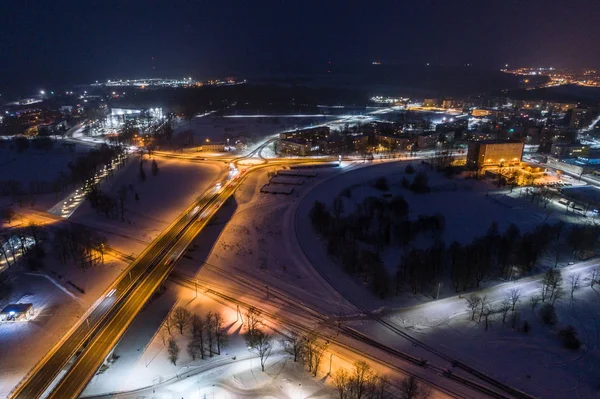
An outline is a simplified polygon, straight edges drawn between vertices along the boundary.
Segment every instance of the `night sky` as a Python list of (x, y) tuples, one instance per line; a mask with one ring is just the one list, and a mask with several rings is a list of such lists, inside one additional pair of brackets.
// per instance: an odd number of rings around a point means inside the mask
[(477, 66), (496, 69), (507, 63), (513, 66), (600, 67), (600, 1), (596, 0), (411, 0), (373, 0), (369, 1), (349, 0), (197, 0), (193, 1), (81, 0), (75, 1), (3, 0), (0, 22), (0, 93), (12, 90), (17, 86), (28, 89), (61, 83), (80, 83), (98, 79), (150, 76), (178, 77), (191, 75), (197, 78), (222, 77), (228, 74), (248, 75), (252, 74), (325, 68), (328, 61), (338, 65), (370, 63), (374, 59), (405, 64), (433, 63), (449, 65), (471, 63)]

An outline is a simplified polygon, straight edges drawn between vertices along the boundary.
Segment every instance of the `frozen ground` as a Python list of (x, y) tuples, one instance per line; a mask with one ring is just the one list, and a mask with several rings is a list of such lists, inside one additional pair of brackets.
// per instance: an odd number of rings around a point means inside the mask
[[(301, 388), (303, 397), (325, 398), (330, 397), (331, 389), (313, 378), (289, 357), (285, 355), (277, 341), (271, 357), (267, 361), (264, 374), (260, 368), (260, 359), (248, 350), (243, 336), (244, 330), (235, 310), (232, 306), (212, 300), (201, 292), (197, 295), (194, 291), (170, 283), (162, 296), (154, 299), (135, 322), (114, 351), (115, 359), (105, 371), (95, 377), (85, 390), (83, 397), (100, 397), (107, 392), (123, 392), (121, 398), (187, 398), (220, 397), (226, 398), (243, 397), (264, 397), (281, 398), (298, 397)], [(193, 361), (186, 350), (190, 337), (189, 329), (185, 329), (182, 335), (175, 326), (170, 336), (161, 324), (171, 308), (174, 304), (185, 307), (193, 313), (204, 316), (210, 311), (223, 314), (228, 338), (227, 345), (219, 355)], [(171, 336), (175, 338), (182, 350), (177, 366), (169, 362), (165, 342)]]
[[(493, 222), (497, 222), (500, 231), (504, 231), (512, 222), (520, 228), (521, 232), (529, 230), (543, 222), (554, 223), (560, 220), (567, 222), (581, 222), (580, 218), (575, 218), (558, 211), (552, 206), (545, 208), (532, 204), (524, 197), (520, 197), (518, 189), (511, 194), (506, 190), (498, 190), (491, 182), (457, 178), (448, 179), (420, 164), (420, 160), (404, 160), (383, 163), (375, 162), (370, 167), (361, 168), (339, 175), (320, 183), (306, 194), (298, 205), (296, 220), (296, 227), (300, 244), (311, 261), (339, 291), (348, 296), (359, 298), (365, 308), (373, 310), (383, 307), (406, 306), (428, 299), (410, 295), (401, 295), (397, 298), (382, 300), (371, 294), (368, 289), (355, 279), (342, 272), (340, 266), (327, 255), (325, 246), (320, 237), (315, 234), (308, 217), (311, 208), (316, 200), (322, 201), (330, 207), (336, 197), (346, 189), (351, 189), (351, 197), (340, 196), (344, 202), (345, 211), (353, 209), (368, 196), (383, 197), (384, 192), (376, 189), (371, 185), (377, 177), (386, 176), (390, 187), (389, 193), (402, 195), (409, 204), (410, 218), (415, 219), (419, 214), (428, 215), (440, 213), (445, 217), (444, 242), (448, 245), (454, 240), (464, 243), (469, 243), (475, 238), (484, 234)], [(432, 192), (420, 195), (403, 188), (400, 183), (405, 174), (405, 168), (409, 163), (427, 172)], [(390, 273), (394, 274), (401, 254), (396, 248), (389, 248), (383, 252), (382, 257)], [(441, 287), (440, 297), (454, 294), (450, 283)]]
[[(301, 199), (296, 222), (300, 241), (305, 243), (305, 253), (336, 288), (362, 307), (374, 310), (405, 332), (449, 356), (461, 360), (501, 381), (539, 397), (550, 398), (578, 397), (585, 398), (597, 397), (600, 388), (595, 378), (598, 353), (600, 312), (597, 307), (597, 291), (589, 288), (589, 280), (583, 280), (598, 263), (594, 260), (562, 268), (568, 297), (568, 277), (574, 273), (580, 273), (583, 287), (575, 293), (575, 300), (572, 306), (567, 298), (557, 302), (559, 324), (553, 327), (544, 326), (537, 315), (532, 312), (528, 297), (539, 292), (541, 276), (534, 276), (486, 288), (477, 294), (486, 295), (496, 310), (511, 288), (519, 288), (523, 294), (518, 308), (519, 319), (516, 330), (510, 327), (511, 313), (503, 325), (501, 315), (494, 313), (490, 318), (491, 327), (486, 332), (483, 323), (469, 321), (464, 298), (455, 296), (393, 311), (394, 302), (376, 301), (353, 279), (339, 273), (339, 267), (328, 260), (325, 251), (319, 252), (322, 245), (312, 231), (307, 215), (315, 199), (331, 204), (336, 195), (349, 185), (353, 187), (351, 201), (360, 201), (365, 197), (382, 193), (364, 184), (384, 174), (394, 187), (401, 178), (406, 162), (397, 162), (355, 170), (323, 181)], [(567, 216), (550, 206), (546, 208), (531, 205), (517, 193), (507, 196), (505, 192), (492, 193), (493, 187), (486, 183), (437, 179), (430, 172), (430, 185), (456, 183), (458, 187), (417, 197), (407, 190), (392, 188), (392, 193), (399, 190), (409, 203), (412, 214), (442, 212), (446, 217), (446, 239), (457, 239), (466, 243), (476, 236), (484, 233), (492, 221), (497, 221), (502, 229), (512, 222), (526, 230), (544, 221), (553, 222), (560, 220), (576, 222), (578, 218)], [(350, 317), (344, 322), (386, 344), (445, 368), (453, 367), (448, 361), (403, 338), (382, 324), (359, 317), (354, 322)], [(558, 337), (558, 331), (568, 325), (574, 325), (583, 343), (580, 351), (572, 352), (563, 348)], [(526, 319), (532, 329), (528, 334), (518, 331)], [(406, 307), (412, 302), (402, 298)], [(460, 188), (467, 185), (472, 186), (466, 190)], [(346, 202), (346, 210), (352, 204)]]
[(250, 139), (251, 142), (255, 142), (264, 137), (285, 131), (290, 130), (318, 125), (337, 117), (287, 117), (283, 116), (243, 117), (217, 117), (210, 115), (202, 117), (196, 117), (188, 121), (183, 121), (175, 126), (175, 134), (180, 134), (187, 131), (191, 131), (194, 138), (194, 144), (199, 145), (206, 142), (207, 138), (210, 142), (215, 142), (224, 143), (226, 136), (230, 136), (232, 146), (238, 137), (244, 137)]
[[(310, 318), (310, 311), (295, 315), (294, 307), (313, 307), (330, 314), (352, 316), (356, 311), (319, 276), (294, 242), (294, 206), (304, 191), (288, 196), (273, 196), (259, 193), (259, 189), (268, 179), (269, 167), (260, 172), (252, 173), (232, 199), (227, 202), (192, 245), (177, 266), (176, 273), (196, 277), (200, 283), (197, 296), (193, 285), (187, 289), (168, 283), (166, 292), (149, 304), (127, 333), (115, 351), (117, 358), (106, 371), (95, 377), (85, 392), (85, 396), (111, 392), (136, 390), (110, 397), (137, 398), (195, 398), (210, 397), (214, 389), (215, 397), (300, 397), (300, 388), (304, 397), (330, 397), (331, 392), (323, 387), (328, 367), (326, 359), (316, 381), (283, 357), (274, 355), (267, 365), (267, 373), (260, 374), (257, 359), (251, 357), (240, 334), (243, 330), (237, 318), (236, 309), (227, 301), (209, 299), (202, 293), (203, 287), (208, 287), (247, 303), (251, 303), (276, 314), (281, 313), (323, 333), (331, 328), (319, 324), (319, 318)], [(160, 325), (176, 303), (204, 316), (208, 310), (219, 310), (224, 314), (229, 333), (230, 343), (223, 355), (207, 360), (192, 361), (184, 351), (189, 338), (189, 333), (172, 332), (181, 346), (182, 358), (176, 367), (167, 361)], [(340, 366), (347, 367), (356, 359), (356, 354), (347, 351), (333, 355), (333, 370)], [(320, 170), (314, 183), (340, 173), (339, 169)], [(270, 295), (265, 291), (268, 284)]]
[[(137, 180), (139, 163), (131, 161), (126, 169), (102, 185), (102, 190), (114, 196), (118, 187), (132, 185), (140, 198), (139, 204), (134, 200), (132, 193), (128, 193), (126, 220), (124, 224), (117, 220), (110, 220), (98, 215), (85, 203), (76, 211), (71, 220), (88, 226), (107, 238), (107, 242), (111, 249), (105, 257), (105, 264), (85, 271), (71, 265), (64, 265), (57, 261), (52, 249), (47, 246), (44, 267), (41, 271), (46, 276), (28, 276), (21, 273), (14, 287), (15, 295), (33, 294), (31, 299), (40, 311), (38, 318), (28, 323), (18, 323), (6, 328), (0, 324), (0, 345), (4, 348), (0, 356), (0, 373), (4, 378), (0, 378), (0, 397), (8, 392), (66, 332), (124, 269), (127, 263), (121, 260), (124, 255), (136, 255), (142, 250), (186, 207), (212, 184), (222, 170), (221, 164), (193, 164), (176, 160), (158, 159), (160, 171), (158, 176), (152, 176), (149, 162), (146, 166), (147, 179), (143, 184)], [(57, 223), (40, 214), (32, 214), (26, 217), (41, 222)], [(68, 280), (86, 291), (84, 295), (69, 285)], [(36, 283), (35, 288), (27, 285)]]
[[(588, 278), (591, 268), (596, 267), (596, 262), (590, 261), (563, 270), (565, 297), (556, 303), (558, 322), (554, 327), (542, 324), (539, 314), (540, 305), (533, 312), (528, 298), (539, 293), (540, 282), (532, 279), (505, 284), (482, 291), (479, 296), (486, 295), (495, 309), (512, 288), (521, 289), (522, 295), (516, 308), (517, 320), (515, 330), (511, 326), (513, 313), (509, 312), (504, 325), (500, 312), (491, 315), (489, 328), (486, 332), (484, 321), (470, 321), (465, 299), (454, 297), (394, 312), (384, 318), (421, 341), (499, 380), (540, 398), (596, 398), (600, 393), (600, 386), (597, 379), (597, 366), (600, 360), (600, 310), (597, 305), (599, 298), (597, 286), (592, 289)], [(411, 354), (440, 363), (439, 358), (401, 338), (380, 324), (370, 321), (354, 321), (349, 324), (379, 340)], [(582, 347), (576, 351), (564, 349), (557, 333), (568, 325), (574, 326), (582, 343)], [(581, 274), (581, 287), (574, 293), (574, 302), (570, 302), (569, 277), (573, 274)], [(528, 333), (521, 331), (526, 320), (531, 328)]]
[[(0, 309), (10, 302), (33, 303), (34, 313), (33, 320), (20, 322), (0, 322), (0, 376), (0, 398), (4, 398), (18, 382), (41, 358), (70, 329), (106, 290), (111, 282), (121, 273), (126, 263), (110, 254), (105, 255), (103, 264), (87, 270), (83, 270), (70, 264), (66, 266), (56, 258), (50, 238), (40, 243), (45, 249), (46, 256), (42, 259), (43, 267), (32, 273), (22, 260), (4, 272), (10, 276), (12, 284), (12, 295), (0, 302)], [(51, 237), (55, 221), (42, 218), (34, 219)], [(31, 220), (29, 216), (12, 222), (11, 227), (27, 224)], [(85, 294), (74, 288), (70, 283), (84, 290)]]
[(5, 398), (12, 389), (48, 350), (61, 338), (86, 310), (84, 303), (80, 298), (44, 276), (22, 273), (13, 282), (13, 294), (10, 298), (10, 302), (33, 303), (35, 314), (33, 320), (26, 322), (0, 322), (0, 376), (0, 397)]
[[(220, 163), (192, 163), (177, 159), (163, 158), (156, 158), (159, 169), (158, 176), (153, 176), (151, 172), (151, 159), (145, 162), (146, 181), (139, 181), (139, 166), (140, 162), (138, 158), (129, 160), (127, 167), (101, 189), (115, 198), (120, 187), (127, 187), (125, 222), (106, 218), (95, 211), (88, 202), (84, 202), (72, 216), (70, 220), (99, 230), (101, 234), (106, 234), (110, 245), (126, 254), (138, 253), (157, 236), (187, 207), (210, 187), (214, 185), (221, 174), (226, 172), (227, 165)], [(135, 201), (135, 192), (139, 197), (139, 201)]]
[[(69, 176), (69, 170), (67, 165), (81, 155), (89, 150), (88, 147), (76, 145), (73, 150), (62, 146), (65, 141), (61, 140), (56, 141), (53, 150), (47, 151), (30, 148), (19, 154), (15, 149), (9, 149), (9, 143), (0, 139), (0, 174), (0, 184), (4, 184), (10, 180), (20, 181), (23, 190), (28, 190), (31, 183), (36, 182), (52, 182), (56, 180), (61, 172)], [(36, 207), (47, 207), (52, 205), (59, 198), (54, 194), (36, 195)], [(10, 197), (0, 196), (0, 206), (10, 205), (12, 201)]]
[[(268, 172), (273, 172), (282, 167), (274, 166), (252, 173), (236, 192), (233, 198), (205, 229), (198, 241), (198, 249), (191, 249), (180, 264), (180, 270), (189, 275), (194, 275), (198, 269), (202, 265), (199, 277), (209, 281), (227, 281), (227, 284), (239, 284), (235, 280), (236, 275), (259, 283), (266, 289), (267, 286), (301, 302), (316, 306), (323, 311), (334, 314), (351, 314), (356, 310), (351, 306), (324, 281), (307, 260), (302, 251), (295, 244), (294, 207), (301, 195), (308, 190), (311, 183), (307, 181), (303, 186), (294, 186), (294, 192), (290, 195), (260, 194), (260, 188), (269, 181)], [(338, 168), (320, 170), (313, 182), (322, 181), (326, 176), (340, 173)], [(221, 218), (229, 221), (224, 226)], [(210, 237), (205, 242), (203, 237)]]

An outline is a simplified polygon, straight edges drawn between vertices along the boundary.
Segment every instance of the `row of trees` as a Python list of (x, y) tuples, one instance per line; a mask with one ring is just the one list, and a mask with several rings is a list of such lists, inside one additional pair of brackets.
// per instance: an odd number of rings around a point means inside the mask
[(91, 268), (100, 264), (104, 265), (104, 257), (108, 248), (106, 242), (106, 238), (100, 235), (95, 231), (79, 225), (72, 224), (66, 227), (59, 228), (54, 231), (52, 244), (55, 250), (55, 254), (61, 263), (66, 264), (70, 262), (84, 270)]
[(400, 399), (427, 399), (431, 397), (431, 389), (421, 383), (412, 375), (404, 379), (399, 386), (399, 397), (390, 395), (386, 390), (388, 383), (387, 379), (375, 373), (365, 361), (356, 361), (351, 372), (342, 369), (335, 373), (332, 380), (336, 390), (338, 399), (380, 399), (396, 397)]
[[(128, 158), (122, 156), (124, 150), (120, 147), (115, 147), (103, 145), (98, 149), (94, 149), (83, 155), (68, 163), (68, 172), (61, 171), (55, 179), (51, 181), (34, 180), (29, 182), (26, 187), (22, 181), (10, 179), (5, 181), (0, 181), (0, 195), (5, 196), (10, 196), (12, 200), (22, 206), (29, 204), (34, 205), (35, 201), (34, 195), (44, 194), (52, 192), (57, 193), (65, 192), (84, 183), (95, 176), (95, 174), (109, 164), (113, 160), (118, 160), (117, 169), (122, 168)], [(113, 175), (114, 171), (109, 168), (108, 173), (109, 178)]]
[[(392, 292), (390, 280), (395, 280), (395, 295), (404, 290), (431, 295), (437, 290), (438, 284), (449, 278), (456, 292), (479, 287), (482, 281), (492, 278), (512, 279), (516, 274), (529, 273), (535, 269), (542, 255), (552, 255), (555, 268), (570, 250), (573, 258), (586, 258), (595, 253), (600, 235), (600, 226), (590, 224), (570, 226), (562, 222), (551, 225), (544, 223), (523, 234), (515, 224), (511, 224), (504, 232), (500, 232), (497, 222), (492, 223), (486, 233), (466, 245), (455, 241), (446, 247), (441, 237), (445, 227), (445, 220), (442, 215), (420, 216), (413, 220), (408, 219), (409, 206), (402, 196), (396, 196), (388, 200), (370, 196), (358, 204), (353, 212), (345, 212), (343, 196), (334, 200), (331, 211), (323, 202), (316, 201), (308, 215), (317, 233), (326, 238), (328, 253), (340, 262), (347, 272), (360, 277), (378, 295), (385, 297)], [(391, 279), (381, 259), (382, 251), (392, 245), (399, 246), (402, 250), (395, 279)], [(429, 248), (408, 247), (419, 235), (433, 241)], [(383, 187), (384, 183), (378, 181), (377, 186)], [(345, 196), (349, 197), (351, 193), (344, 191)]]
[[(544, 324), (553, 325), (557, 323), (557, 316), (554, 308), (556, 301), (568, 297), (572, 306), (575, 292), (581, 288), (582, 280), (580, 273), (572, 273), (565, 282), (561, 272), (555, 269), (548, 269), (544, 274), (540, 282), (539, 291), (529, 297), (529, 304), (533, 313), (541, 302), (542, 306), (538, 314)], [(502, 324), (506, 323), (508, 314), (511, 313), (512, 327), (516, 329), (519, 317), (518, 308), (522, 294), (521, 289), (512, 288), (500, 302), (494, 305), (488, 300), (487, 296), (472, 294), (465, 298), (470, 319), (478, 322), (485, 321), (485, 329), (488, 329), (490, 318), (495, 315), (501, 315)], [(594, 268), (589, 273), (588, 279), (592, 288), (600, 279), (600, 268)], [(574, 329), (569, 329), (564, 335), (565, 345), (571, 349), (575, 341)], [(522, 327), (522, 331), (529, 332), (529, 325), (526, 321)]]
[[(502, 234), (494, 221), (485, 234), (466, 245), (453, 241), (447, 249), (442, 241), (438, 240), (428, 249), (409, 249), (402, 257), (396, 279), (396, 291), (408, 286), (412, 293), (430, 294), (437, 284), (445, 278), (445, 273), (449, 272), (452, 285), (456, 292), (464, 291), (470, 288), (478, 288), (483, 280), (494, 278), (511, 279), (515, 273), (529, 273), (536, 267), (541, 256), (549, 252), (554, 254), (555, 266), (557, 265), (561, 255), (561, 242), (566, 241), (573, 250), (594, 247), (598, 228), (574, 226), (568, 231), (565, 224), (561, 222), (553, 225), (543, 224), (528, 232), (522, 234), (517, 226), (512, 223)], [(579, 236), (585, 235), (585, 240)], [(589, 241), (589, 246), (584, 245)]]
[(51, 151), (54, 146), (54, 141), (51, 137), (45, 136), (37, 136), (33, 138), (29, 139), (24, 136), (16, 136), (11, 140), (10, 149), (14, 148), (19, 153), (23, 152), (30, 148), (37, 150)]
[(181, 306), (177, 306), (166, 319), (160, 334), (164, 345), (168, 346), (169, 361), (176, 366), (180, 353), (180, 349), (175, 338), (174, 339), (173, 334), (177, 329), (182, 336), (187, 330), (190, 335), (190, 340), (187, 346), (187, 351), (193, 360), (220, 355), (222, 349), (227, 343), (227, 338), (223, 321), (223, 316), (218, 312), (209, 312), (204, 316), (193, 314), (188, 310)]
[(389, 281), (390, 277), (383, 264), (381, 257), (382, 251), (391, 245), (403, 247), (410, 243), (420, 235), (425, 235), (439, 238), (445, 228), (445, 219), (441, 214), (431, 215), (420, 215), (414, 220), (408, 220), (409, 206), (405, 199), (401, 196), (395, 196), (388, 201), (377, 197), (368, 197), (358, 204), (353, 212), (345, 213), (344, 208), (344, 201), (342, 197), (338, 197), (334, 200), (331, 212), (323, 202), (316, 201), (311, 210), (309, 216), (316, 231), (327, 239), (327, 247), (328, 253), (339, 261), (348, 273), (359, 276), (365, 283), (369, 284), (374, 292), (382, 297), (388, 296), (390, 289)]

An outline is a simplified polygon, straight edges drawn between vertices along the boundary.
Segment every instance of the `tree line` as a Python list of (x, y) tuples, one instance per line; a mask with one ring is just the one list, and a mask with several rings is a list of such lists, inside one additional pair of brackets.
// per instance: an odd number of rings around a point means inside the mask
[[(85, 154), (77, 157), (67, 165), (68, 172), (61, 171), (55, 179), (51, 181), (29, 181), (27, 188), (22, 181), (11, 179), (4, 181), (0, 181), (0, 195), (5, 196), (10, 196), (12, 201), (22, 206), (29, 204), (33, 206), (35, 203), (34, 195), (46, 194), (52, 192), (57, 194), (66, 192), (76, 186), (82, 185), (114, 160), (118, 162), (116, 166), (119, 170), (126, 162), (127, 158), (123, 156), (125, 150), (121, 147), (115, 146), (108, 146), (104, 144), (98, 149), (92, 150)], [(108, 169), (108, 177), (112, 177), (115, 171)]]
[(173, 334), (178, 330), (181, 336), (187, 331), (191, 337), (186, 349), (192, 360), (203, 359), (221, 354), (221, 350), (227, 345), (227, 335), (225, 331), (224, 320), (221, 313), (209, 311), (206, 315), (194, 314), (182, 306), (177, 306), (166, 318), (160, 333), (163, 344), (167, 346), (169, 361), (176, 366), (180, 356), (180, 348)]
[(52, 244), (54, 248), (57, 259), (64, 264), (72, 263), (84, 270), (100, 265), (104, 265), (104, 257), (108, 248), (106, 242), (106, 238), (100, 235), (95, 231), (79, 225), (72, 224), (66, 227), (59, 228), (54, 231)]
[[(561, 221), (555, 224), (544, 223), (527, 232), (521, 232), (518, 226), (511, 224), (504, 232), (500, 231), (497, 223), (492, 223), (485, 234), (464, 245), (454, 240), (448, 247), (444, 242), (445, 219), (443, 215), (419, 215), (414, 219), (409, 219), (409, 205), (400, 194), (390, 198), (368, 197), (356, 205), (353, 211), (345, 212), (343, 196), (349, 197), (351, 193), (345, 189), (341, 196), (336, 197), (330, 210), (323, 202), (315, 201), (308, 215), (316, 232), (325, 238), (328, 254), (338, 261), (347, 273), (357, 276), (382, 298), (394, 293), (396, 295), (403, 291), (433, 295), (442, 281), (450, 280), (455, 291), (459, 292), (474, 288), (479, 288), (482, 281), (493, 278), (510, 280), (518, 275), (529, 273), (537, 267), (541, 257), (546, 254), (553, 255), (555, 267), (565, 255), (565, 250), (571, 249), (573, 258), (586, 258), (595, 252), (600, 234), (600, 225), (567, 225)], [(400, 247), (402, 254), (396, 266), (396, 272), (390, 275), (381, 258), (382, 251), (391, 247)], [(415, 245), (414, 241), (418, 237), (431, 242), (429, 248)]]
[[(575, 300), (575, 294), (582, 286), (583, 280), (580, 273), (571, 273), (565, 281), (560, 270), (550, 268), (546, 271), (541, 278), (537, 292), (529, 296), (528, 303), (534, 316), (539, 305), (538, 315), (543, 324), (553, 326), (558, 323), (558, 319), (555, 308), (556, 302), (568, 298), (571, 308)], [(522, 290), (514, 287), (507, 293), (505, 297), (495, 304), (490, 301), (486, 295), (481, 296), (474, 293), (465, 298), (468, 313), (470, 320), (479, 323), (483, 320), (486, 332), (494, 319), (500, 319), (503, 325), (510, 320), (511, 327), (527, 334), (531, 328), (529, 321), (525, 320), (521, 323), (518, 306), (521, 302)], [(565, 348), (572, 350), (580, 349), (581, 343), (573, 326), (567, 326), (556, 334)], [(600, 281), (600, 267), (595, 267), (588, 272), (587, 279), (591, 288)]]

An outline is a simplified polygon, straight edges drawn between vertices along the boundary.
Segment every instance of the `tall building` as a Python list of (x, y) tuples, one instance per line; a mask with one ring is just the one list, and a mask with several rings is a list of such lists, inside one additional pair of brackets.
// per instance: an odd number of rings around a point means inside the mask
[(584, 108), (575, 108), (570, 110), (569, 111), (569, 127), (575, 129), (580, 129), (585, 127), (585, 123), (587, 119), (588, 115), (588, 109)]
[(505, 166), (519, 164), (523, 153), (524, 143), (512, 140), (486, 140), (478, 142), (470, 142), (467, 155), (467, 165), (474, 169), (491, 166)]

